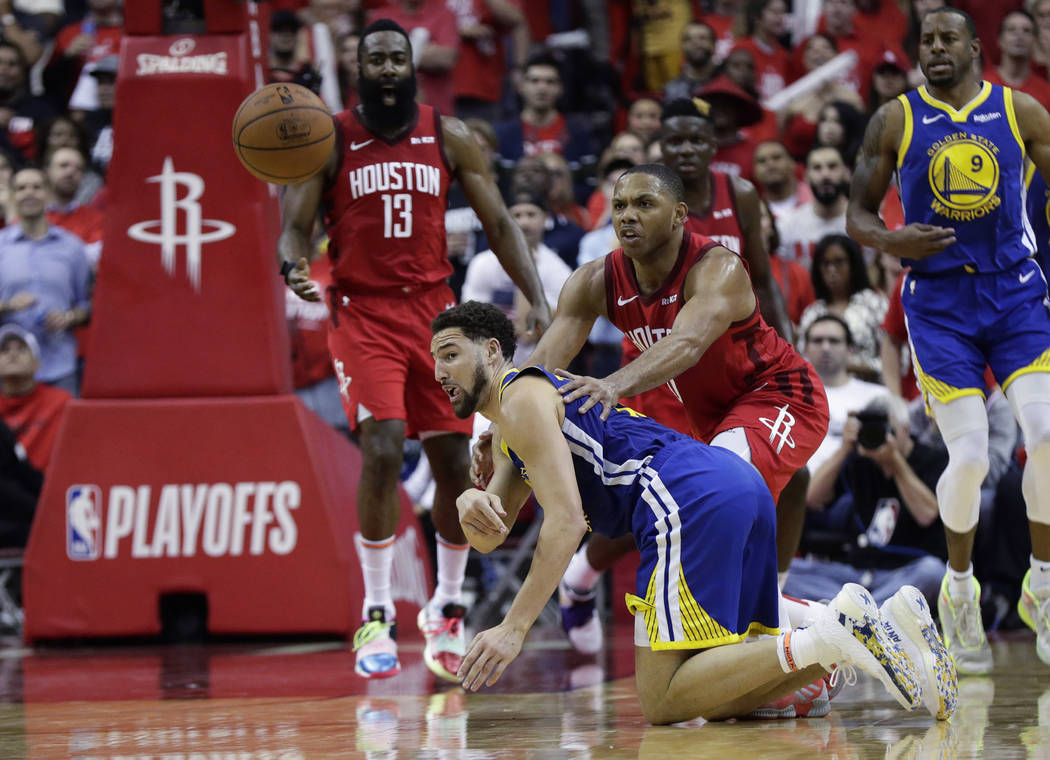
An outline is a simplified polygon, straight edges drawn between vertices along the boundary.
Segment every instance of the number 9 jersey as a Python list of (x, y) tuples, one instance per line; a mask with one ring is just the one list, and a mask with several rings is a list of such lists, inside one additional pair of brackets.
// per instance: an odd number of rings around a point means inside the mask
[(444, 221), (452, 172), (444, 153), (440, 113), (430, 106), (420, 104), (414, 126), (398, 142), (389, 143), (369, 130), (362, 124), (356, 108), (334, 115), (339, 163), (334, 182), (325, 188), (323, 198), (325, 225), (330, 239), (329, 250), (334, 281), (341, 292), (350, 295), (400, 290), (407, 292), (444, 281), (453, 271), (448, 260)]

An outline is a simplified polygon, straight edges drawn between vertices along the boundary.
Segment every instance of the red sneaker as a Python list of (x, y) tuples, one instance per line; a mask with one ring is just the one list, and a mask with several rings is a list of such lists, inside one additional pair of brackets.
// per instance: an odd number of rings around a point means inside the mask
[(827, 685), (823, 677), (805, 686), (792, 693), (771, 702), (755, 710), (746, 717), (754, 719), (784, 719), (806, 717), (810, 718), (825, 717), (830, 711), (830, 706)]

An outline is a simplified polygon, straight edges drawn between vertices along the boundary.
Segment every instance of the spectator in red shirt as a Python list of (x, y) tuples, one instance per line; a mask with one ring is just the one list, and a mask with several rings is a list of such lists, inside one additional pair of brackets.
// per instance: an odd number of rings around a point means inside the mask
[[(825, 32), (833, 38), (840, 53), (851, 50), (858, 54), (858, 62), (851, 72), (842, 81), (859, 95), (862, 101), (866, 99), (872, 70), (883, 51), (887, 40), (880, 37), (877, 29), (869, 29), (862, 26), (862, 19), (857, 19), (857, 6), (855, 0), (824, 0), (824, 14), (817, 31)], [(887, 41), (899, 45), (900, 39), (897, 37)]]
[(867, 112), (869, 117), (875, 113), (882, 105), (910, 89), (908, 78), (908, 63), (903, 51), (886, 49), (873, 70)]
[(736, 25), (741, 4), (741, 0), (714, 0), (712, 12), (702, 17), (702, 21), (708, 25), (714, 30), (716, 37), (716, 43), (714, 57), (715, 63), (721, 63), (728, 55), (735, 43)]
[(123, 0), (89, 0), (88, 13), (78, 22), (64, 26), (59, 32), (44, 74), (46, 91), (53, 94), (55, 100), (53, 104), (57, 109), (92, 110), (98, 107), (97, 100), (96, 81), (88, 76), (94, 65), (108, 55), (119, 54), (120, 41), (123, 36)]
[(453, 75), (456, 115), (462, 119), (481, 118), (491, 122), (498, 121), (501, 115), (501, 101), (506, 70), (505, 38), (511, 36), (514, 61), (511, 78), (520, 82), (521, 71), (526, 59), (531, 39), (521, 0), (447, 0), (447, 5), (456, 14), (460, 41), (459, 55)]
[(626, 129), (641, 138), (644, 145), (648, 145), (657, 137), (660, 130), (661, 122), (662, 106), (660, 102), (652, 98), (642, 97), (633, 101), (628, 109)]
[(780, 289), (788, 316), (793, 326), (797, 326), (805, 309), (816, 300), (810, 272), (795, 261), (785, 259), (776, 253), (780, 246), (780, 239), (775, 218), (766, 200), (760, 200), (761, 231), (769, 256), (770, 270)]
[(409, 36), (413, 53), (413, 62), (417, 71), (420, 101), (432, 106), (448, 116), (454, 113), (453, 73), (459, 50), (459, 36), (456, 17), (446, 6), (443, 0), (396, 0), (375, 15), (389, 18), (402, 26)]
[(0, 329), (0, 416), (16, 436), (24, 448), (29, 461), (37, 470), (46, 471), (63, 411), (71, 396), (67, 391), (36, 381), (35, 374), (39, 368), (39, 348), (35, 337), (17, 325), (5, 324)]
[(86, 159), (80, 151), (71, 147), (61, 147), (54, 150), (45, 157), (45, 169), (51, 188), (52, 198), (48, 205), (47, 217), (51, 224), (61, 227), (78, 236), (85, 243), (85, 252), (93, 267), (97, 267), (101, 252), (104, 214), (93, 206), (77, 202), (76, 198), (85, 173)]
[(1004, 85), (1031, 95), (1046, 108), (1050, 109), (1050, 83), (1038, 76), (1033, 70), (1032, 56), (1034, 51), (1036, 27), (1032, 15), (1024, 10), (1014, 10), (1006, 13), (1001, 22), (998, 38), (1000, 57), (998, 66), (986, 66), (983, 78), (994, 84)]
[(754, 97), (723, 74), (711, 82), (700, 92), (700, 97), (710, 104), (712, 119), (715, 129), (717, 148), (710, 165), (711, 169), (752, 181), (753, 155), (757, 142), (749, 138), (742, 132), (743, 128), (759, 123), (763, 118), (763, 110)]
[(764, 100), (783, 89), (788, 80), (789, 53), (780, 45), (779, 39), (784, 33), (787, 8), (784, 0), (749, 0), (746, 11), (746, 30), (749, 37), (738, 42), (737, 47), (746, 48), (752, 53), (755, 66), (756, 88), (760, 99)]

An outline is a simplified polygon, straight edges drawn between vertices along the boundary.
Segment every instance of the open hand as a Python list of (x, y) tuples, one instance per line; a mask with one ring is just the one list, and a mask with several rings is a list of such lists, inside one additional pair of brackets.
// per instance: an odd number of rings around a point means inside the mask
[(520, 653), (524, 639), (525, 632), (502, 624), (477, 634), (469, 646), (457, 675), (461, 679), (463, 688), (475, 692), (483, 685), (491, 686), (496, 683), (509, 663)]

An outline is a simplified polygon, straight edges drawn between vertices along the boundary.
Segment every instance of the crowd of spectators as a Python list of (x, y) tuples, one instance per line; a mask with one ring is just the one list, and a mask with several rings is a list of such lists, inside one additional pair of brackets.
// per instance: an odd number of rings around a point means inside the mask
[[(916, 59), (918, 19), (947, 0), (367, 0), (270, 0), (269, 78), (312, 87), (335, 112), (357, 104), (357, 49), (360, 30), (374, 18), (391, 17), (405, 28), (411, 38), (421, 100), (466, 120), (530, 246), (552, 305), (570, 271), (615, 247), (609, 203), (617, 176), (632, 165), (663, 160), (662, 115), (667, 104), (691, 98), (714, 128), (704, 169), (754, 184), (760, 199), (761, 237), (800, 347), (816, 366), (833, 401), (830, 437), (811, 466), (812, 561), (851, 563), (865, 572), (944, 558), (943, 543), (925, 538), (943, 532), (928, 497), (943, 466), (943, 446), (920, 415), (922, 404), (910, 364), (899, 294), (900, 262), (850, 240), (844, 228), (850, 176), (867, 120), (880, 105), (922, 82)], [(0, 323), (19, 326), (1, 345), (24, 343), (39, 381), (76, 395), (92, 277), (101, 262), (106, 173), (113, 146), (112, 118), (123, 0), (0, 0), (0, 262)], [(952, 1), (974, 18), (982, 41), (984, 78), (1028, 92), (1050, 108), (1050, 0)], [(462, 193), (453, 187), (446, 224), (456, 294), (492, 301), (516, 318), (526, 305), (489, 252), (480, 224)], [(336, 426), (343, 426), (324, 338), (325, 309), (288, 299), (295, 384), (305, 401)], [(1000, 447), (1006, 457), (985, 483), (989, 512), (1005, 504), (1003, 517), (981, 521), (982, 535), (1011, 522), (1021, 500), (1018, 458), (1024, 451), (1015, 426), (1004, 418)], [(575, 368), (601, 376), (620, 362), (620, 335), (601, 321)], [(992, 580), (989, 593), (1013, 594), (1019, 585), (996, 559), (1014, 539), (979, 539), (978, 574)], [(856, 441), (859, 412), (887, 418), (884, 441), (869, 449)], [(6, 413), (24, 385), (0, 385), (0, 412), (16, 436), (25, 425)], [(899, 198), (891, 188), (882, 209), (887, 225), (903, 224)], [(320, 233), (313, 277), (323, 283), (328, 275)]]

